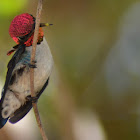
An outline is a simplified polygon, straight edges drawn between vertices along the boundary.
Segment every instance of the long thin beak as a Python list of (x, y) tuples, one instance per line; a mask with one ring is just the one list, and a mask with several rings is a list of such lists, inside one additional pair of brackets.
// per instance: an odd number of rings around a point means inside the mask
[(50, 26), (54, 24), (44, 23), (40, 23), (40, 27)]

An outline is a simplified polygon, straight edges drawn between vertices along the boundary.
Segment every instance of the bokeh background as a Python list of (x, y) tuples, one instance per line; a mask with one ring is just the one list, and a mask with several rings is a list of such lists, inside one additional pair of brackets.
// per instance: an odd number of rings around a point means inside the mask
[[(138, 0), (58, 0), (44, 0), (41, 21), (44, 22), (53, 23), (54, 25), (44, 29), (45, 35), (52, 52), (55, 64), (51, 77), (49, 85), (39, 100), (38, 104), (42, 122), (49, 140), (132, 140), (140, 140), (140, 1)], [(1, 89), (3, 86), (7, 69), (6, 67), (11, 56), (6, 55), (7, 51), (16, 44), (10, 37), (8, 33), (10, 23), (15, 16), (22, 13), (28, 13), (36, 15), (37, 0), (1, 0), (0, 3), (0, 84)], [(4, 128), (0, 130), (0, 140), (41, 140), (41, 138), (33, 112), (32, 110), (26, 117), (16, 124), (14, 125), (7, 123)]]

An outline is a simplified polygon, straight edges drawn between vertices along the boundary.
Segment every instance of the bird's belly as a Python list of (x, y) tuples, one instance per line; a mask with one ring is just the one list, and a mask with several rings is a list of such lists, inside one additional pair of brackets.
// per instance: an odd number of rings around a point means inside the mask
[[(22, 103), (23, 105), (26, 99), (26, 95), (27, 96), (31, 94), (30, 91), (30, 71), (28, 67), (27, 67), (23, 73), (23, 75), (19, 77), (17, 77), (17, 79), (18, 81), (13, 84), (10, 88), (16, 95)], [(34, 73), (34, 90), (36, 95), (42, 88), (49, 77), (51, 72), (51, 64), (48, 63), (48, 61), (45, 63), (48, 65), (43, 65), (39, 64), (39, 61), (37, 64), (37, 68), (35, 68)]]

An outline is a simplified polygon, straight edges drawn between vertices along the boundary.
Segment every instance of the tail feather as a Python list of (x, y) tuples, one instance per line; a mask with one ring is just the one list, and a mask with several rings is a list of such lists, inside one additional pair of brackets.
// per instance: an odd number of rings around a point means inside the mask
[(7, 117), (6, 119), (2, 118), (2, 117), (0, 114), (0, 129), (5, 125), (8, 119)]
[(2, 109), (1, 102), (0, 100), (0, 129), (5, 125), (8, 119), (9, 118), (3, 118), (1, 114), (2, 113)]

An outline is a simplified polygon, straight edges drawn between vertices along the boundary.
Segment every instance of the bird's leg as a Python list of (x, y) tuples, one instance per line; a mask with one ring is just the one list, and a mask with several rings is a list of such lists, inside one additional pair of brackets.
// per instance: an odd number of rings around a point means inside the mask
[(30, 64), (29, 62), (28, 66), (31, 68), (37, 68), (36, 64)]
[(30, 94), (29, 96), (26, 97), (26, 100), (32, 102), (32, 103), (36, 103), (38, 101), (38, 97), (37, 96), (33, 97), (32, 98)]
[(32, 61), (33, 63), (37, 63), (37, 61), (35, 60)]
[(34, 63), (38, 63), (37, 62), (35, 59), (34, 61), (31, 61), (35, 64), (28, 63), (28, 66), (31, 68), (37, 68), (36, 64)]

